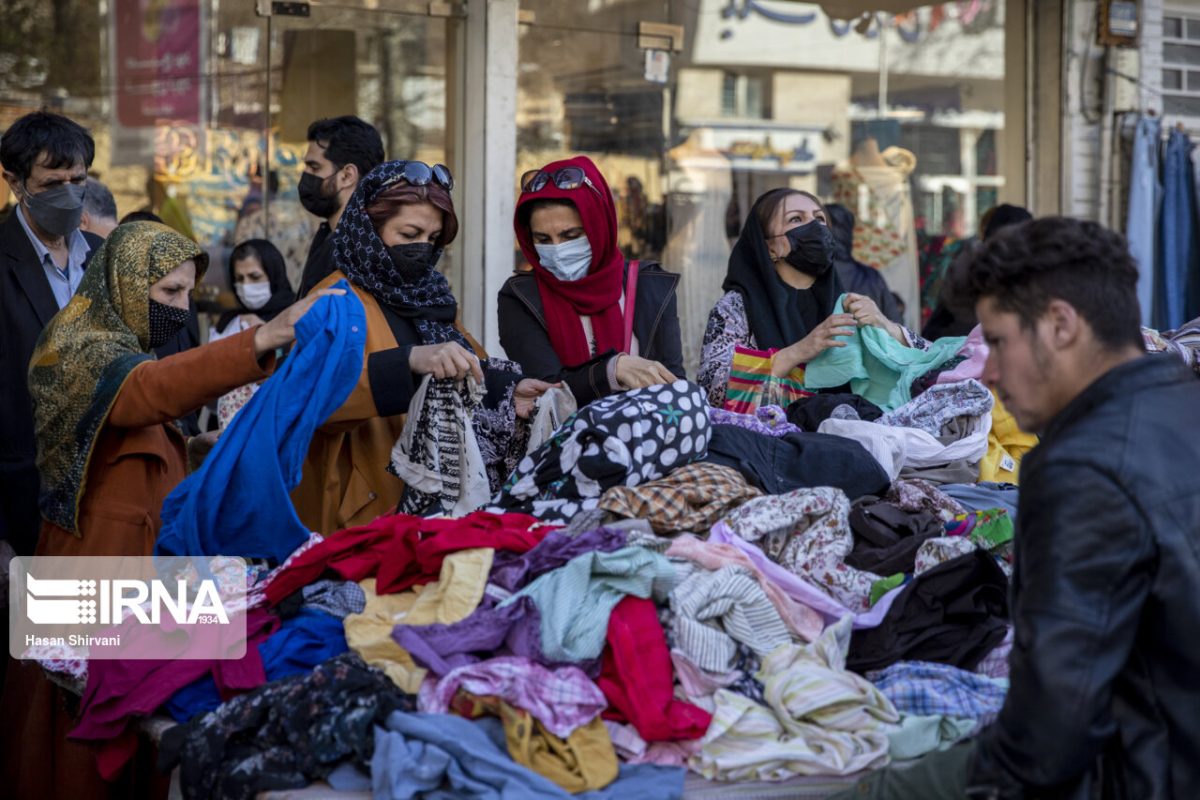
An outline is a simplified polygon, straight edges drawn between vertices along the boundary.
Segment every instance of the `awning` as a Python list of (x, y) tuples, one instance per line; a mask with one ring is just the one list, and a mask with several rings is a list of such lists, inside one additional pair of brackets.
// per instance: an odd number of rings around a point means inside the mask
[(899, 15), (932, 3), (913, 2), (913, 0), (819, 0), (819, 4), (827, 15), (835, 19), (848, 20), (857, 18), (866, 12), (885, 12)]

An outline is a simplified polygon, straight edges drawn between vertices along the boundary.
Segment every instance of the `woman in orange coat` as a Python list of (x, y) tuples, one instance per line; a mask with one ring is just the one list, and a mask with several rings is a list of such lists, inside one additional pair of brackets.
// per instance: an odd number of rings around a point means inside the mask
[[(156, 361), (151, 350), (175, 334), (188, 318), (188, 294), (204, 273), (208, 258), (195, 243), (161, 224), (140, 221), (119, 226), (96, 253), (75, 296), (48, 324), (33, 354), (29, 384), (34, 403), (43, 522), (35, 556), (150, 556), (158, 532), (162, 502), (186, 474), (186, 441), (173, 421), (240, 385), (266, 378), (273, 369), (276, 349), (294, 341), (294, 324), (320, 295), (311, 295), (267, 323), (226, 339)], [(129, 796), (130, 787), (106, 784), (99, 777), (91, 748), (64, 738), (72, 726), (62, 690), (49, 682), (36, 662), (11, 662), (3, 690), (2, 786), (15, 797), (84, 797)]]

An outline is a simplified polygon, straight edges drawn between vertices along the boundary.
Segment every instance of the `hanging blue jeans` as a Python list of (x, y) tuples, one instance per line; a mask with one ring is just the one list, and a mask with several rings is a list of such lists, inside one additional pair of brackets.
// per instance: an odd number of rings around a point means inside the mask
[(1188, 304), (1187, 294), (1189, 278), (1196, 270), (1198, 251), (1195, 232), (1196, 216), (1196, 201), (1191, 156), (1192, 143), (1186, 133), (1173, 129), (1168, 140), (1164, 168), (1164, 192), (1160, 225), (1162, 249), (1161, 295), (1162, 305), (1156, 308), (1156, 321), (1160, 330), (1174, 330), (1187, 321), (1186, 311)]
[(1143, 325), (1152, 325), (1155, 278), (1158, 272), (1158, 216), (1161, 203), (1162, 189), (1159, 177), (1159, 158), (1161, 119), (1154, 117), (1142, 117), (1137, 124), (1131, 168), (1129, 207), (1126, 230), (1130, 251), (1137, 262), (1139, 271), (1138, 298)]

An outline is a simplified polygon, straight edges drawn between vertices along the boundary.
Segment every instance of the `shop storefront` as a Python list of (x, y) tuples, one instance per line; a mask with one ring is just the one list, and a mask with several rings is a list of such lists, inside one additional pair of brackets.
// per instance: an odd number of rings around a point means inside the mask
[(147, 206), (171, 212), (220, 263), (249, 217), (264, 221), (284, 253), (303, 251), (316, 223), (299, 206), (296, 189), (309, 121), (354, 112), (380, 128), (389, 157), (447, 162), (455, 173), (464, 235), (444, 262), (461, 300), (465, 322), (495, 350), (494, 293), (520, 261), (510, 230), (518, 174), (568, 154), (586, 153), (598, 162), (617, 196), (622, 245), (629, 257), (655, 259), (684, 276), (679, 297), (687, 364), (694, 365), (707, 312), (719, 293), (731, 240), (757, 194), (786, 184), (844, 203), (859, 216), (859, 259), (889, 269), (899, 258), (910, 285), (897, 286), (914, 324), (922, 313), (919, 250), (974, 235), (980, 213), (1001, 201), (1025, 202), (1027, 143), (1025, 61), (1019, 39), (1030, 21), (1021, 0), (969, 0), (843, 21), (831, 18), (819, 4), (771, 0), (469, 0), (461, 3), (385, 0), (291, 3), (245, 0), (76, 0), (54, 4), (5, 4), (1, 58), (11, 62), (0, 82), (0, 127), (44, 104), (89, 125), (99, 145), (93, 171), (114, 190), (121, 214)]

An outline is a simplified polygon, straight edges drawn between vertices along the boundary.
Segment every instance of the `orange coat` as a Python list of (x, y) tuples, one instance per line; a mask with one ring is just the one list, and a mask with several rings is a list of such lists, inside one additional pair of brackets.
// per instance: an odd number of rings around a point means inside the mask
[[(371, 354), (396, 348), (398, 344), (377, 300), (361, 287), (349, 284), (363, 305), (367, 323), (367, 331), (362, 372), (358, 383), (346, 401), (315, 433), (304, 465), (302, 482), (292, 494), (293, 503), (302, 522), (311, 530), (326, 534), (367, 523), (396, 509), (404, 483), (387, 471), (393, 446), (403, 430), (406, 414), (380, 417), (369, 382), (368, 361)], [(319, 290), (347, 277), (336, 270), (313, 289)], [(482, 359), (487, 357), (482, 347), (464, 332), (475, 353)]]
[(150, 556), (161, 524), (160, 513), (164, 499), (186, 477), (186, 444), (184, 436), (171, 422), (240, 386), (265, 379), (273, 368), (273, 356), (265, 369), (254, 356), (253, 330), (158, 360), (144, 362), (133, 369), (119, 391), (97, 440), (88, 466), (79, 509), (77, 535), (43, 519), (36, 556)]
[[(134, 367), (123, 384), (94, 446), (80, 505), (78, 536), (43, 519), (36, 556), (150, 556), (159, 530), (162, 501), (186, 475), (185, 438), (171, 422), (238, 386), (265, 379), (275, 367), (272, 355), (265, 368), (254, 358), (252, 329), (230, 338)], [(6, 796), (116, 798), (167, 796), (167, 779), (153, 769), (153, 750), (139, 747), (139, 757), (116, 784), (103, 781), (96, 768), (94, 746), (65, 738), (77, 722), (66, 712), (65, 692), (47, 679), (38, 663), (10, 661), (0, 706), (6, 724), (0, 731), (0, 776)]]

